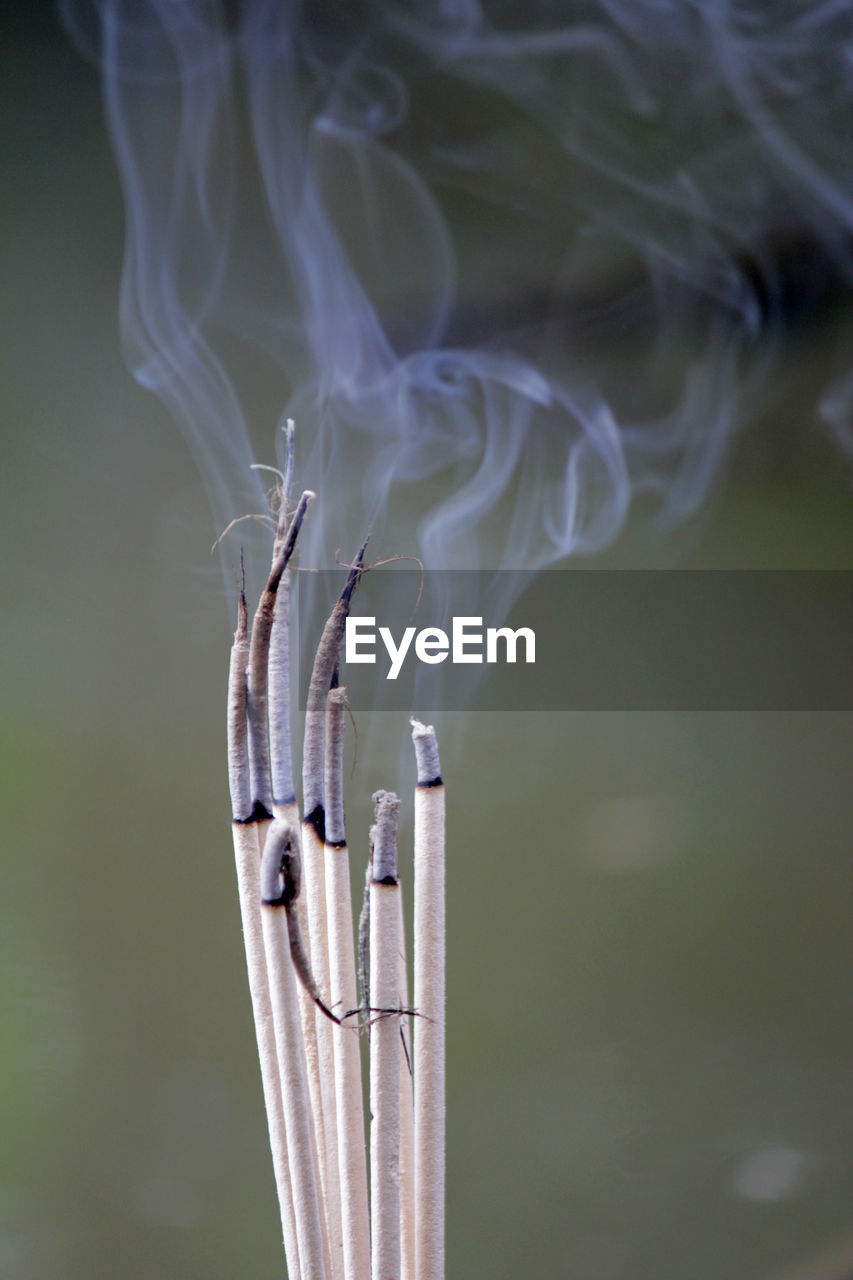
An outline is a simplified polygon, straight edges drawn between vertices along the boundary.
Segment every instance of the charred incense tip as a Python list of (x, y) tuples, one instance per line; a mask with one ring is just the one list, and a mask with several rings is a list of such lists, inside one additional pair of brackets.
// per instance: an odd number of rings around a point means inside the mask
[(325, 843), (325, 809), (323, 804), (317, 804), (303, 819), (303, 825), (313, 828), (320, 843)]
[(245, 590), (245, 586), (242, 586), (239, 595), (237, 617), (237, 627), (234, 637), (234, 644), (244, 644), (248, 636), (248, 608)]
[(441, 774), (437, 740), (433, 726), (426, 725), (413, 718), (410, 722), (412, 726), (412, 736), (416, 758), (418, 787), (429, 788), (443, 785)]
[(391, 884), (398, 884), (397, 859), (397, 832), (400, 804), (399, 798), (392, 792), (380, 790), (373, 794), (375, 810), (375, 821), (372, 830), (372, 878), (374, 883)]
[(252, 805), (247, 817), (233, 818), (234, 825), (247, 825), (258, 824), (272, 820), (273, 816), (272, 812), (263, 801), (256, 799)]
[(276, 819), (270, 827), (265, 841), (260, 870), (261, 900), (264, 905), (274, 907), (288, 907), (299, 895), (301, 872), (299, 849), (295, 834), (290, 824)]
[(350, 567), (346, 583), (340, 597), (341, 602), (348, 607), (353, 593), (364, 571), (364, 556), (370, 535), (368, 535), (361, 546), (353, 563)]
[(266, 587), (266, 592), (274, 596), (277, 591), (281, 578), (292, 557), (295, 546), (307, 509), (316, 497), (316, 492), (306, 489), (302, 494), (291, 521), (286, 539), (279, 553), (275, 558)]

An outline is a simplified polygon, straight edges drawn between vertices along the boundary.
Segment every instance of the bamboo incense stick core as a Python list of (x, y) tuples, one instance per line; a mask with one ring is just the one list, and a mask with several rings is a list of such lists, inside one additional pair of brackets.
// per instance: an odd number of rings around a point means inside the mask
[(444, 1280), (445, 1168), (445, 987), (445, 799), (434, 728), (412, 721), (418, 778), (415, 794), (414, 909), (414, 1002), (418, 1015), (414, 1029), (414, 1097), (415, 1199), (416, 1211), (415, 1280)]

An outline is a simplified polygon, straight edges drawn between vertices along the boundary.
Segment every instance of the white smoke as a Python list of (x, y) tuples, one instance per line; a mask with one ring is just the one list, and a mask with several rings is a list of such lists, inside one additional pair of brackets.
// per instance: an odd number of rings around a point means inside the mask
[[(251, 461), (268, 461), (275, 420), (290, 415), (298, 422), (301, 478), (321, 493), (312, 523), (315, 554), (350, 553), (368, 528), (397, 530), (394, 550), (419, 550), (428, 565), (535, 567), (603, 547), (620, 533), (636, 495), (651, 494), (665, 518), (685, 518), (701, 503), (784, 348), (786, 318), (819, 278), (825, 292), (849, 288), (853, 194), (850, 129), (852, 27), (847, 5), (602, 0), (582, 5), (443, 3), (378, 3), (362, 7), (255, 0), (233, 5), (193, 0), (64, 0), (63, 19), (77, 45), (100, 62), (108, 122), (125, 196), (128, 223), (120, 324), (134, 376), (165, 400), (193, 449), (211, 497), (217, 527), (263, 502)], [(851, 378), (840, 358), (833, 384), (815, 390), (814, 423), (850, 445)]]

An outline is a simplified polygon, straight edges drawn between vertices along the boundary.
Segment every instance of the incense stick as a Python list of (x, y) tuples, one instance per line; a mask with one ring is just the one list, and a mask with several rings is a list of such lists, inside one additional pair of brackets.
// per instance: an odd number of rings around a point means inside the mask
[[(303, 747), (303, 808), (302, 845), (307, 905), (310, 958), (315, 977), (322, 991), (329, 990), (329, 955), (325, 893), (324, 844), (325, 838), (324, 757), (326, 701), (336, 667), (352, 595), (362, 573), (365, 543), (350, 569), (343, 589), (326, 623), (315, 655), (307, 701)], [(338, 1168), (337, 1132), (338, 1128), (332, 1024), (317, 1013), (315, 1020), (320, 1079), (321, 1113), (317, 1120), (321, 1157), (321, 1177), (329, 1227), (334, 1277), (343, 1279), (343, 1236)]]
[[(345, 689), (331, 689), (327, 701), (325, 763), (325, 878), (330, 970), (330, 994), (335, 1006), (346, 1012), (355, 1009), (357, 1001), (348, 849), (345, 834), (343, 791), (343, 756), (346, 698)], [(342, 1219), (344, 1275), (347, 1280), (366, 1280), (370, 1269), (370, 1248), (360, 1048), (356, 1027), (346, 1027), (334, 1035), (335, 1090), (338, 1128), (338, 1153)]]
[(231, 807), (237, 819), (233, 825), (239, 896), (250, 988), (276, 1179), (279, 1193), (286, 1252), (290, 1274), (303, 1280), (298, 1250), (286, 1134), (279, 1080), (280, 1066), (276, 1049), (261, 917), (259, 876), (261, 844), (271, 819), (272, 800), (267, 729), (267, 691), (269, 642), (277, 589), (294, 551), (303, 520), (315, 494), (308, 490), (302, 495), (285, 539), (280, 546), (254, 618), (251, 639), (247, 638), (246, 596), (241, 592), (241, 616), (234, 647), (229, 685), (229, 767), (236, 804)]
[(326, 1280), (330, 1273), (329, 1243), (324, 1227), (317, 1163), (316, 1135), (313, 1124), (294, 969), (290, 961), (291, 950), (288, 909), (299, 893), (298, 848), (294, 829), (277, 819), (269, 829), (261, 870), (261, 911), (264, 941), (268, 963), (286, 1129), (302, 1280)]
[[(282, 574), (275, 597), (273, 617), (268, 646), (267, 675), (269, 726), (269, 750), (273, 815), (289, 825), (298, 839), (301, 819), (294, 791), (290, 709), (290, 570), (288, 565)], [(288, 936), (292, 958), (299, 977), (298, 998), (312, 1112), (318, 1131), (318, 1140), (323, 1142), (320, 1070), (315, 1022), (315, 1001), (325, 1008), (311, 968), (307, 907), (304, 894), (299, 894), (288, 920)], [(278, 517), (273, 552), (274, 567), (288, 540), (288, 500), (294, 465), (294, 425), (290, 420), (287, 425), (286, 469), (280, 476)]]
[(260, 896), (257, 833), (254, 819), (247, 742), (247, 698), (246, 679), (249, 650), (245, 594), (241, 592), (237, 629), (231, 655), (228, 694), (228, 762), (233, 821), (232, 826), (240, 905), (252, 1008), (261, 1071), (262, 1085), (289, 1277), (293, 1280), (301, 1279), (284, 1116), (280, 1088), (279, 1070), (258, 901)]
[[(400, 1019), (401, 1052), (400, 1061), (400, 1233), (401, 1241), (401, 1280), (414, 1280), (415, 1228), (414, 1149), (414, 1121), (410, 1015), (403, 1015)], [(405, 935), (403, 895), (401, 886), (397, 891), (399, 919), (399, 987), (401, 1008), (409, 1010), (409, 992)]]
[(418, 779), (415, 794), (414, 920), (414, 1002), (419, 1015), (414, 1031), (414, 1118), (416, 1231), (415, 1280), (444, 1280), (445, 1109), (445, 798), (434, 728), (412, 720)]
[[(371, 1173), (371, 1280), (396, 1280), (401, 1271), (400, 1208), (400, 1067), (401, 1047), (399, 1015), (382, 1013), (371, 1027), (370, 1039)], [(396, 840), (399, 800), (393, 793), (381, 791), (374, 795), (376, 810), (373, 832), (373, 875), (370, 887), (370, 1005), (382, 1011), (400, 1007), (399, 978), (400, 939)]]
[[(444, 1280), (444, 797), (434, 730), (412, 721), (418, 774), (415, 802), (415, 1001), (414, 1058), (410, 1058), (403, 906), (397, 871), (398, 797), (377, 791), (364, 915), (358, 965), (365, 973), (360, 1006), (363, 1024), (370, 1031), (370, 1180), (368, 1197), (359, 1043), (355, 1028), (339, 1022), (358, 1005), (343, 795), (345, 690), (335, 689), (339, 653), (353, 592), (363, 571), (363, 545), (322, 633), (312, 671), (305, 721), (302, 824), (294, 793), (289, 720), (288, 565), (311, 494), (306, 490), (287, 528), (287, 477), (283, 476), (272, 566), (248, 640), (246, 600), (242, 597), (229, 674), (228, 749), (236, 862), (252, 997), (290, 1280)], [(292, 472), (292, 438), (288, 435), (288, 473)]]

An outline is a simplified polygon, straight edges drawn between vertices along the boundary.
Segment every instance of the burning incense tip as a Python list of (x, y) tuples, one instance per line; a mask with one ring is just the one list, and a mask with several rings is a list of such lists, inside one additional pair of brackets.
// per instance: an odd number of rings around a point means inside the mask
[(374, 883), (397, 884), (397, 832), (400, 804), (399, 798), (392, 792), (380, 790), (373, 794), (375, 810), (375, 821), (372, 830), (373, 843), (372, 856), (373, 865), (372, 878)]
[(412, 719), (412, 737), (415, 751), (418, 780), (417, 785), (423, 788), (442, 786), (442, 781), (436, 733), (433, 727)]

